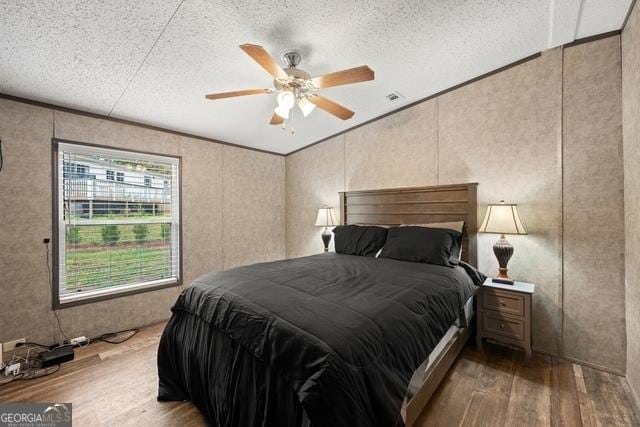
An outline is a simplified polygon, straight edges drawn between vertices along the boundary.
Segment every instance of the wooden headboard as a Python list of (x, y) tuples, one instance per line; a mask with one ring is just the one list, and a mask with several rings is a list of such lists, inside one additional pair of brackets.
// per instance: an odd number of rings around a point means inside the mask
[(341, 224), (383, 225), (418, 224), (441, 222), (464, 221), (462, 259), (477, 268), (477, 183), (463, 184), (357, 191), (340, 192)]

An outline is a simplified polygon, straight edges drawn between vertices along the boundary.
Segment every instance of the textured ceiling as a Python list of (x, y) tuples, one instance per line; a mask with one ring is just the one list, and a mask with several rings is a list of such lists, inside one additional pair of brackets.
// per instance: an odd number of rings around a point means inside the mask
[[(150, 0), (140, 1), (0, 0), (0, 92), (13, 95), (131, 120), (275, 152), (286, 153), (537, 52), (592, 35), (620, 29), (632, 0), (456, 0), (402, 1), (286, 0), (272, 1)], [(244, 43), (261, 44), (278, 59), (284, 50), (297, 48), (305, 55), (300, 66), (314, 76), (367, 63), (376, 73), (376, 81), (322, 90), (322, 94), (356, 111), (355, 117), (344, 122), (316, 109), (308, 118), (294, 117), (295, 135), (267, 123), (276, 104), (275, 94), (213, 101), (203, 99), (206, 93), (260, 87), (272, 87), (272, 78), (237, 47)], [(384, 97), (394, 90), (405, 96), (392, 104)]]

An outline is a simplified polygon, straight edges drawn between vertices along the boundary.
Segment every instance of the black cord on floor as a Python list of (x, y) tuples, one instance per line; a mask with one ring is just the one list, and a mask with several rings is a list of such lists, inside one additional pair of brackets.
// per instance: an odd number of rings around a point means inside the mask
[(0, 139), (0, 171), (2, 170), (3, 166), (3, 161), (2, 146), (2, 142)]
[(55, 365), (50, 367), (33, 370), (26, 373), (22, 372), (14, 376), (12, 375), (5, 377), (4, 376), (0, 377), (0, 387), (16, 380), (31, 380), (35, 379), (40, 378), (54, 374), (60, 370), (60, 365)]
[[(116, 332), (108, 333), (103, 334), (97, 337), (91, 339), (91, 341), (102, 341), (111, 344), (119, 344), (124, 342), (128, 340), (138, 333), (139, 329), (131, 329), (129, 330), (124, 330)], [(117, 337), (122, 334), (128, 334), (122, 338), (112, 339)]]
[[(18, 355), (14, 354), (7, 364), (10, 366), (14, 364), (19, 364), (19, 373), (15, 375), (4, 375), (0, 374), (0, 387), (16, 380), (28, 380), (35, 379), (51, 375), (59, 371), (61, 365), (57, 365), (46, 367), (42, 367), (42, 362), (39, 356), (48, 351), (48, 347), (40, 344), (31, 345), (31, 343), (23, 343), (27, 346), (25, 355)], [(0, 372), (3, 372), (6, 368), (5, 366)]]
[[(16, 380), (27, 380), (39, 378), (54, 374), (60, 370), (60, 364), (45, 368), (38, 368), (36, 364), (30, 363), (29, 352), (33, 349), (38, 349), (43, 353), (52, 347), (38, 343), (32, 342), (21, 343), (24, 345), (31, 346), (26, 357), (22, 359), (26, 365), (30, 365), (27, 369), (22, 371), (18, 375), (5, 377), (4, 375), (0, 375), (0, 387)], [(89, 342), (102, 341), (111, 344), (120, 344), (130, 339), (138, 333), (139, 329), (129, 329), (110, 333), (106, 333), (91, 339)]]
[(50, 367), (38, 369), (24, 375), (17, 379), (26, 380), (35, 379), (51, 375), (59, 371), (60, 369), (60, 365), (55, 365)]

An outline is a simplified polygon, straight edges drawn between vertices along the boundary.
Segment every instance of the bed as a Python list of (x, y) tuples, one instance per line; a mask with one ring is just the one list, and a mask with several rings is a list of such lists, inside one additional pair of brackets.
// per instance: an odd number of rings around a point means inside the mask
[[(449, 267), (379, 258), (329, 253), (307, 257), (252, 265), (204, 275), (183, 291), (172, 309), (173, 314), (163, 333), (158, 352), (159, 400), (190, 400), (198, 407), (211, 425), (230, 426), (411, 426), (468, 338), (472, 301), (479, 280), (471, 267)], [(472, 266), (476, 266), (476, 184), (346, 192), (340, 194), (342, 224), (396, 225), (454, 221), (464, 221), (462, 259)]]

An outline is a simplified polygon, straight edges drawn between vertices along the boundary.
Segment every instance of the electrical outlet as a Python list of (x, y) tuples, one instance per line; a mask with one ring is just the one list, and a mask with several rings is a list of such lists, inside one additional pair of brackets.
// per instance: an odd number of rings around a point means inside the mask
[(8, 352), (12, 351), (16, 348), (17, 344), (22, 343), (23, 345), (26, 341), (25, 337), (11, 341), (5, 342), (3, 345), (3, 350), (4, 352)]

